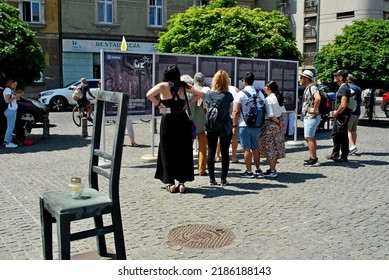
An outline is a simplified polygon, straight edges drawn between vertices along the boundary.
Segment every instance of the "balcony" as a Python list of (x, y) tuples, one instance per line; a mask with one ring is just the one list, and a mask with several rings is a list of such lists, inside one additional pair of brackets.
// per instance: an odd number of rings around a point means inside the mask
[(304, 39), (307, 40), (316, 39), (317, 33), (313, 27), (309, 27), (311, 28), (305, 28), (304, 31)]
[(316, 56), (316, 52), (304, 52), (303, 54), (304, 64), (307, 65), (313, 65), (314, 60)]
[(315, 0), (309, 0), (304, 2), (304, 12), (307, 13), (317, 13), (317, 1)]

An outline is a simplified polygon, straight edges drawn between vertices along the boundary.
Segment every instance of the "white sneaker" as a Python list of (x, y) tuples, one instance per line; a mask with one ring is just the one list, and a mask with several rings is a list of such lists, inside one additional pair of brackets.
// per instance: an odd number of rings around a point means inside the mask
[(349, 151), (349, 155), (355, 155), (358, 150), (357, 147), (353, 146), (354, 147), (351, 147)]
[(6, 144), (5, 147), (6, 148), (14, 148), (18, 147), (18, 145), (11, 142), (10, 142)]

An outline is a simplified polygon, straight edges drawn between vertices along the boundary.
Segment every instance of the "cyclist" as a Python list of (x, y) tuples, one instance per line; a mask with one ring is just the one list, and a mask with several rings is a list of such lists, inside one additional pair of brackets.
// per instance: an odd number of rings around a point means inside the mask
[(92, 122), (93, 120), (91, 117), (91, 115), (93, 110), (93, 106), (90, 102), (87, 97), (87, 93), (88, 94), (94, 99), (95, 99), (95, 97), (91, 92), (88, 84), (86, 78), (81, 78), (81, 84), (78, 86), (81, 88), (82, 96), (77, 102), (79, 106), (79, 110), (80, 116), (82, 113), (82, 108), (87, 108), (87, 119)]

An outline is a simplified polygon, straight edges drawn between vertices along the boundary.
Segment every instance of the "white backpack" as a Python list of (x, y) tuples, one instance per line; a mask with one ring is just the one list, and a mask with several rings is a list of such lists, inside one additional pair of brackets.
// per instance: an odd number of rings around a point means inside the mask
[(348, 98), (347, 106), (350, 111), (353, 112), (356, 110), (357, 106), (356, 95), (354, 90), (350, 87), (349, 86), (350, 92), (350, 96)]
[(77, 101), (83, 97), (83, 93), (82, 92), (81, 87), (78, 87), (74, 89), (72, 94), (72, 98), (76, 101)]

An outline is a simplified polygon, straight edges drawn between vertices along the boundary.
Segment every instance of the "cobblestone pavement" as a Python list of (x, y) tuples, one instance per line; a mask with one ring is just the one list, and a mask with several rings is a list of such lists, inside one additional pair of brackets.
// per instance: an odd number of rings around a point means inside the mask
[[(318, 156), (322, 166), (314, 168), (303, 167), (303, 159), (308, 158), (308, 149), (304, 146), (287, 146), (287, 157), (280, 160), (277, 166), (279, 177), (275, 179), (243, 179), (238, 177), (238, 173), (244, 171), (242, 152), (238, 153), (241, 164), (231, 164), (227, 187), (208, 186), (208, 177), (195, 176), (195, 181), (187, 183), (188, 192), (184, 194), (171, 194), (165, 191), (163, 184), (153, 178), (156, 166), (154, 162), (145, 162), (141, 159), (152, 155), (150, 124), (139, 120), (134, 121), (136, 140), (141, 147), (129, 147), (130, 141), (126, 135), (121, 174), (121, 201), (127, 257), (140, 260), (179, 259), (227, 260), (240, 259), (279, 259), (352, 260), (389, 259), (389, 225), (388, 221), (389, 203), (387, 171), (389, 158), (388, 137), (389, 121), (377, 107), (378, 120), (370, 124), (363, 120), (358, 128), (358, 156), (352, 156), (347, 164), (334, 163), (324, 159), (331, 152), (332, 142), (329, 130), (318, 134)], [(80, 137), (81, 130), (72, 123), (70, 111), (50, 114), (50, 138), (42, 139), (42, 129), (36, 128), (30, 138), (36, 142), (31, 146), (23, 146), (13, 150), (0, 147), (1, 166), (0, 170), (0, 260), (42, 259), (42, 252), (38, 196), (45, 191), (65, 189), (72, 176), (78, 175), (86, 183), (91, 139)], [(193, 249), (168, 243), (167, 235), (172, 229), (189, 224), (203, 224), (231, 229), (235, 237), (232, 243), (222, 248)], [(95, 238), (72, 242), (72, 255), (96, 250)], [(107, 148), (113, 126), (108, 124), (106, 128)], [(303, 142), (302, 124), (299, 120), (298, 141)], [(74, 229), (83, 227), (89, 220), (75, 223)], [(108, 235), (108, 246), (114, 248), (112, 235)], [(56, 235), (54, 236), (55, 257), (57, 256)], [(217, 163), (217, 173), (220, 177), (220, 163)], [(160, 137), (156, 133), (155, 142), (156, 147)], [(262, 170), (268, 166), (262, 160)], [(89, 126), (89, 136), (93, 129)]]

